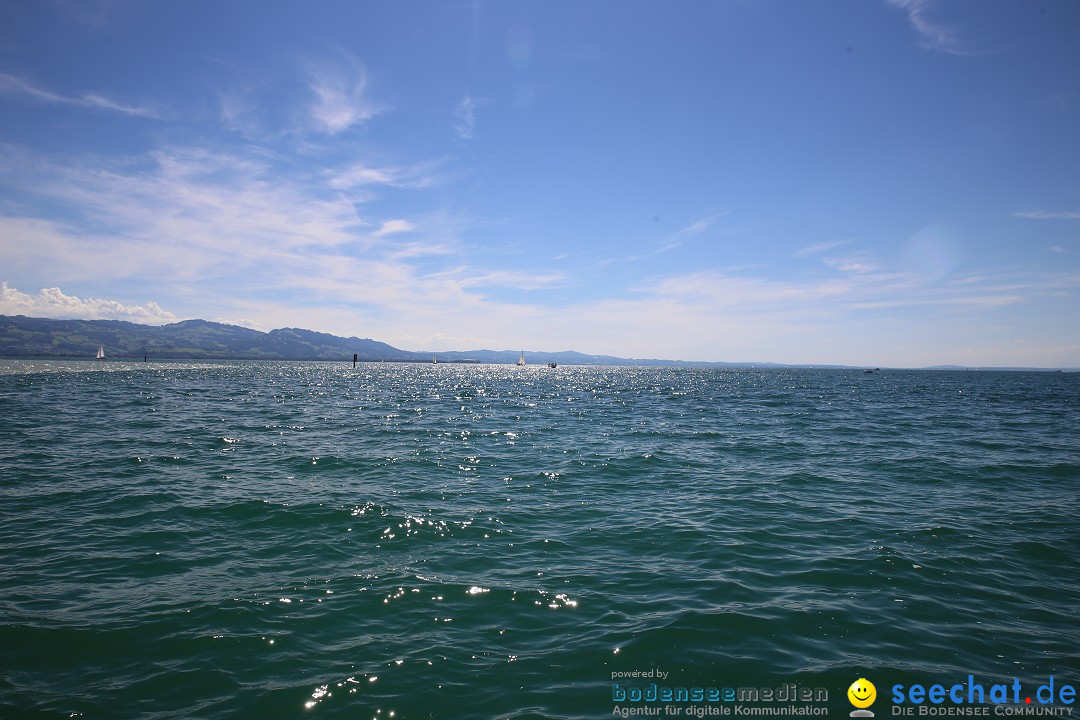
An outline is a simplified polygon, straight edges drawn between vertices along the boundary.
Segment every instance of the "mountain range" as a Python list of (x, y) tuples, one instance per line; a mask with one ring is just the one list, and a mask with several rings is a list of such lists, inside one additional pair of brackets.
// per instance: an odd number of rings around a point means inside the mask
[[(157, 326), (114, 320), (66, 320), (0, 315), (0, 356), (93, 358), (99, 346), (103, 346), (107, 357), (117, 359), (321, 360), (328, 361), (351, 361), (354, 354), (363, 361), (431, 362), (434, 357), (441, 363), (478, 363), (511, 364), (517, 361), (520, 350), (425, 351), (421, 352), (401, 350), (386, 343), (366, 338), (342, 337), (300, 328), (283, 328), (264, 332), (244, 327), (195, 319)], [(854, 368), (846, 365), (786, 364), (762, 362), (696, 362), (676, 360), (623, 358), (604, 355), (589, 355), (574, 351), (547, 352), (525, 350), (527, 362), (533, 364), (665, 366)], [(972, 369), (1029, 370), (1041, 368), (974, 368), (951, 365), (923, 369), (952, 370)]]
[[(265, 332), (244, 327), (196, 319), (158, 326), (153, 326), (115, 320), (64, 320), (0, 315), (0, 356), (93, 358), (100, 344), (109, 358), (144, 359), (315, 360), (351, 360), (354, 354), (363, 361), (431, 362), (434, 357), (440, 362), (461, 363), (515, 363), (519, 356), (519, 350), (490, 350), (431, 352), (406, 351), (372, 339), (352, 337), (347, 338), (300, 328), (283, 328)], [(674, 361), (629, 359), (570, 351), (556, 352), (527, 351), (528, 363), (609, 365), (682, 364)]]

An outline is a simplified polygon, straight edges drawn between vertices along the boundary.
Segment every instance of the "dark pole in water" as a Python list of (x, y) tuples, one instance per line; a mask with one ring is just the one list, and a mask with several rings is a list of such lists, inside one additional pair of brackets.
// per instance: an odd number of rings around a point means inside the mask
[(144, 363), (148, 361), (147, 360), (148, 354), (144, 353)]
[(354, 353), (353, 358), (353, 368), (355, 369), (357, 362), (358, 358), (358, 354)]

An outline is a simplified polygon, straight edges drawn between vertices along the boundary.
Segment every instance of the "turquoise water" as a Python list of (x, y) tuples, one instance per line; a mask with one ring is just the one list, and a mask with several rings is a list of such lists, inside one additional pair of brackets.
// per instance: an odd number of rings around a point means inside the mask
[(878, 685), (877, 717), (889, 716), (889, 687), (896, 683), (1007, 682), (1080, 684), (1080, 374), (962, 372), (617, 368), (285, 363), (173, 364), (5, 361), (0, 370), (0, 717), (168, 718), (612, 718), (612, 673), (661, 669), (672, 686), (826, 687), (830, 717), (848, 716), (847, 685), (862, 675)]

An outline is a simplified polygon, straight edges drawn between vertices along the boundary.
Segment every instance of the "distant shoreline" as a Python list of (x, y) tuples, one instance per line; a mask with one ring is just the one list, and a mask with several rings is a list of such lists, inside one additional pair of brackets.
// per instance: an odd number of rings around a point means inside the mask
[[(155, 363), (206, 362), (219, 363), (242, 362), (285, 363), (293, 362), (316, 363), (351, 364), (351, 358), (332, 359), (320, 358), (287, 358), (204, 356), (163, 356), (143, 358), (134, 356), (112, 356), (99, 360), (91, 356), (77, 355), (23, 355), (8, 353), (0, 353), (0, 360), (26, 360), (87, 362), (92, 364), (115, 363), (150, 364)], [(643, 361), (634, 363), (626, 362), (619, 364), (589, 363), (562, 363), (568, 367), (654, 368), (695, 369), (768, 370), (826, 370), (868, 374), (866, 366), (754, 363), (717, 363), (686, 361), (660, 361), (653, 363)], [(1066, 374), (1080, 372), (1080, 368), (998, 367), (932, 366), (928, 367), (891, 367), (875, 368), (874, 374), (889, 372), (1007, 372), (1058, 373)], [(433, 365), (430, 361), (407, 359), (358, 359), (357, 364), (382, 364)], [(516, 365), (511, 362), (487, 362), (476, 360), (440, 360), (436, 365)], [(525, 367), (548, 369), (543, 363), (536, 363)]]
[[(239, 326), (194, 319), (163, 325), (145, 325), (119, 320), (66, 320), (0, 315), (0, 358), (93, 359), (98, 347), (103, 345), (107, 359), (153, 360), (232, 361), (301, 361), (352, 362), (398, 362), (418, 364), (466, 364), (516, 364), (523, 349), (451, 351), (406, 351), (369, 338), (344, 337), (298, 328), (282, 328), (264, 332)], [(852, 365), (828, 363), (799, 363), (696, 361), (620, 357), (571, 351), (542, 351), (524, 349), (527, 365), (673, 367), (873, 370), (880, 368), (937, 370), (1077, 372), (1080, 368), (1008, 366), (940, 365), (918, 368), (890, 368), (886, 365)]]

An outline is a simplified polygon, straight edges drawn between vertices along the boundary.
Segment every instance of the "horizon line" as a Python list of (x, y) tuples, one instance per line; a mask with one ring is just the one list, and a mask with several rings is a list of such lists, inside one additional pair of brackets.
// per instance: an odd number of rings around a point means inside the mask
[[(383, 344), (395, 350), (416, 355), (466, 355), (470, 353), (523, 353), (549, 356), (569, 354), (623, 361), (617, 364), (564, 361), (560, 364), (584, 367), (618, 367), (622, 366), (659, 367), (672, 364), (696, 366), (725, 366), (738, 368), (819, 369), (848, 369), (869, 370), (872, 364), (853, 365), (841, 362), (796, 362), (762, 361), (698, 360), (634, 357), (626, 357), (597, 353), (587, 353), (571, 349), (558, 351), (538, 350), (494, 350), (479, 348), (467, 350), (407, 350), (373, 338), (362, 338), (356, 335), (346, 337), (319, 330), (289, 326), (267, 330), (200, 318), (185, 318), (166, 323), (148, 323), (116, 318), (58, 318), (0, 314), (0, 318), (20, 318), (57, 322), (124, 323), (150, 328), (160, 328), (191, 322), (196, 322), (246, 330), (265, 335), (278, 331), (295, 330), (320, 334), (342, 340), (364, 340)], [(1064, 366), (1034, 366), (939, 363), (925, 366), (893, 366), (885, 364), (873, 365), (873, 370), (942, 370), (1068, 372), (1080, 372), (1080, 367)], [(161, 355), (158, 360), (264, 361), (269, 362), (338, 362), (319, 358), (276, 358), (212, 356), (198, 357), (169, 356)], [(0, 352), (0, 358), (81, 359), (82, 355), (62, 354), (13, 354)], [(456, 360), (446, 359), (444, 364), (514, 364), (513, 360), (503, 363), (460, 357)], [(413, 359), (357, 360), (363, 362), (398, 362), (410, 364), (422, 364), (429, 361), (419, 358)], [(118, 356), (109, 359), (121, 359), (129, 356)]]

